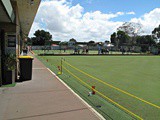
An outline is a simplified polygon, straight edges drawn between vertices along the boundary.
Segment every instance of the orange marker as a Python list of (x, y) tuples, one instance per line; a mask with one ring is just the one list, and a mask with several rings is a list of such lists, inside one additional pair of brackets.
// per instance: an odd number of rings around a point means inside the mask
[(95, 95), (95, 86), (92, 86), (92, 94)]

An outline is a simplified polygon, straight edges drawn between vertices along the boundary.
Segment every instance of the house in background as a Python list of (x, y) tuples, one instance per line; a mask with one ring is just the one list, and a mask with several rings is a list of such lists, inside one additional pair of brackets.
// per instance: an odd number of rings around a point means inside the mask
[[(0, 86), (3, 84), (4, 80), (4, 70), (5, 58), (4, 60), (5, 55), (9, 52), (11, 52), (16, 55), (16, 60), (17, 59), (21, 52), (24, 45), (24, 42), (27, 38), (31, 27), (40, 4), (41, 0), (0, 0)], [(18, 69), (18, 67), (16, 67), (15, 76), (16, 76), (15, 79), (17, 79)], [(16, 66), (19, 64), (17, 63), (15, 64), (17, 64)]]

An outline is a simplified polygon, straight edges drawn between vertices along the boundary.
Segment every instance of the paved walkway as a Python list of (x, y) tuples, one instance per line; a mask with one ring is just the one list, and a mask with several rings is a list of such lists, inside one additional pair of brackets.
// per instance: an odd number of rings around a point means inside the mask
[(53, 76), (53, 75), (39, 60), (35, 58), (33, 64), (33, 73), (32, 80), (19, 83), (14, 87), (8, 88), (0, 88), (0, 120), (53, 120), (96, 120), (101, 119), (95, 113), (76, 96), (63, 84)]

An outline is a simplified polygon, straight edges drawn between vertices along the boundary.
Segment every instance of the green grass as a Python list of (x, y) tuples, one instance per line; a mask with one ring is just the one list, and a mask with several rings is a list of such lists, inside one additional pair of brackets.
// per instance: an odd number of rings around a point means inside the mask
[[(45, 50), (47, 51), (41, 50), (35, 50), (33, 51), (37, 54), (73, 54), (74, 52), (74, 50), (66, 50), (64, 53), (64, 50), (59, 51), (61, 50)], [(98, 50), (89, 50), (89, 54), (98, 54)], [(116, 52), (110, 51), (109, 54), (122, 54), (122, 52)], [(132, 53), (132, 54), (141, 54), (139, 53)], [(127, 52), (124, 54), (131, 54), (131, 53), (128, 53)], [(80, 48), (80, 55), (82, 51)]]
[[(74, 50), (66, 50), (64, 53), (64, 50), (59, 51), (61, 50), (51, 50), (47, 51), (47, 49), (44, 53), (44, 50), (35, 50), (34, 52), (37, 54), (45, 54), (43, 53), (50, 54), (73, 54), (74, 52)], [(90, 50), (89, 53), (90, 54), (98, 54), (98, 51), (94, 50)], [(82, 51), (83, 50), (80, 50), (80, 55)], [(117, 53), (118, 53), (118, 52), (117, 51)]]
[[(82, 70), (91, 75), (102, 80), (107, 83), (136, 96), (139, 98), (143, 99), (160, 107), (160, 92), (159, 94), (160, 86), (160, 57), (158, 56), (100, 56), (65, 56), (65, 60), (77, 68)], [(69, 66), (64, 63), (62, 64), (74, 74), (84, 81), (86, 83), (90, 85), (90, 86), (95, 85), (97, 90), (103, 94), (135, 114), (143, 118), (143, 119), (154, 120), (160, 119), (160, 109), (127, 95), (95, 80), (75, 70)], [(133, 119), (132, 117), (137, 118), (129, 114), (111, 102), (110, 102), (104, 98), (97, 94), (93, 96), (88, 97), (88, 92), (92, 90), (89, 89), (66, 71), (63, 68), (63, 74), (59, 76), (62, 79), (77, 93), (107, 119), (122, 119), (120, 120), (129, 119)], [(62, 57), (53, 56), (41, 57), (38, 56), (39, 59), (54, 72), (58, 74), (57, 66), (60, 65), (60, 61)], [(97, 104), (102, 106), (100, 108), (96, 108)], [(45, 62), (47, 58), (49, 62)]]
[(2, 87), (15, 87), (16, 85), (16, 83), (12, 83), (14, 84), (2, 85)]

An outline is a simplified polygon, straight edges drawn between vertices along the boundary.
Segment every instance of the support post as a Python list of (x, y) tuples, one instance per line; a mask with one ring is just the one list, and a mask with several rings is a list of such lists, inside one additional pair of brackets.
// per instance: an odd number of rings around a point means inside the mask
[(62, 62), (63, 58), (61, 58), (61, 73), (62, 75), (62, 70), (63, 60)]
[(95, 86), (92, 86), (92, 93), (94, 96), (96, 92), (95, 91)]

